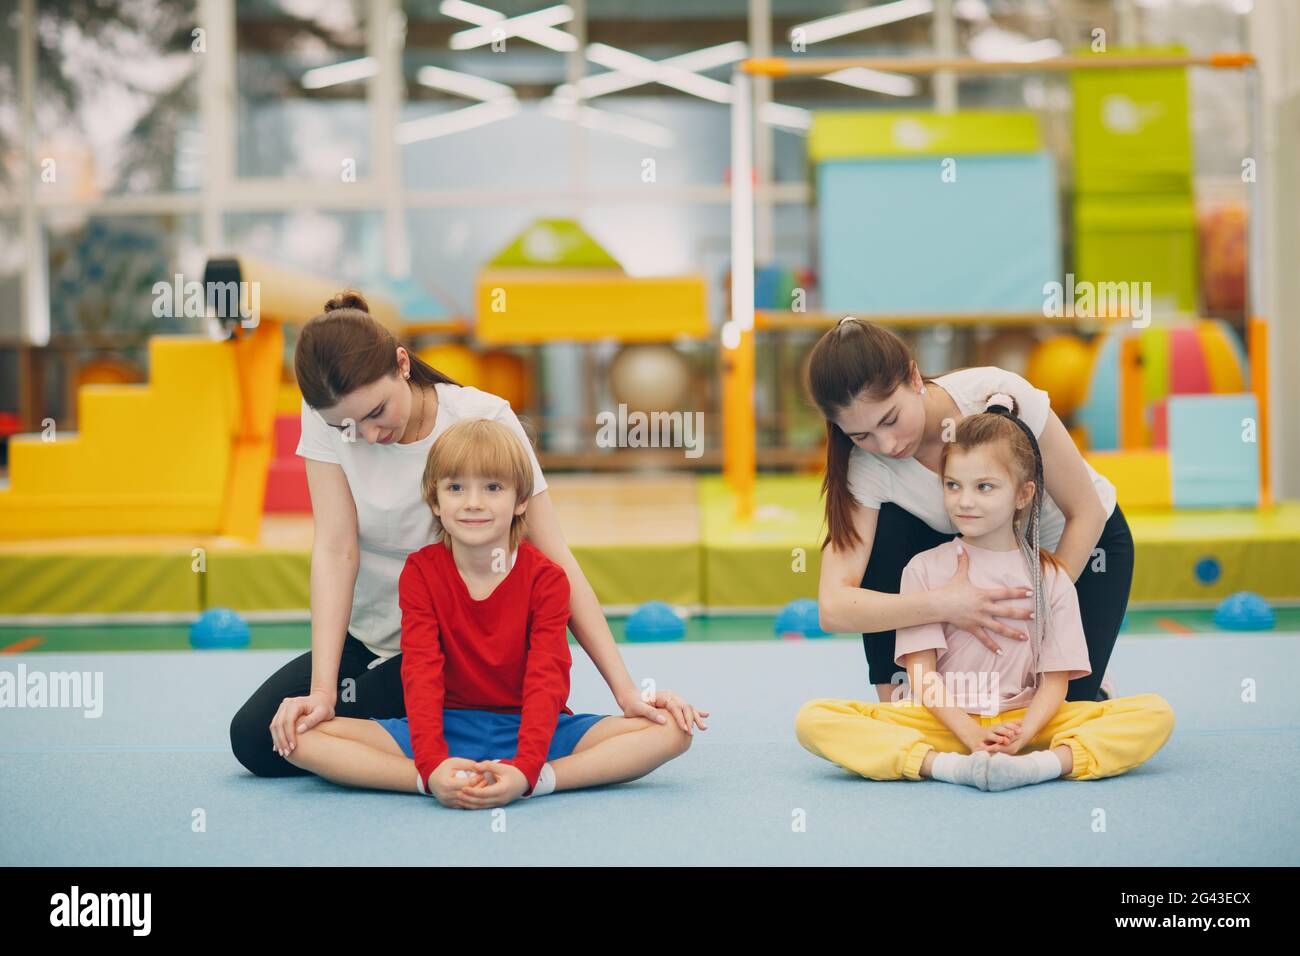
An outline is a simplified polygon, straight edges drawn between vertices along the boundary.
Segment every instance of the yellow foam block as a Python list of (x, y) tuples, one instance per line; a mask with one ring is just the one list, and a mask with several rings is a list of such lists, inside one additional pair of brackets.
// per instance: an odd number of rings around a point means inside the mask
[(44, 442), (40, 436), (16, 436), (10, 442), (10, 487), (0, 491), (0, 538), (11, 539), (114, 533), (216, 532), (220, 527), (231, 469), (233, 441), (242, 423), (235, 351), (231, 344), (202, 337), (158, 336), (149, 340), (151, 379), (148, 385), (95, 385), (79, 390), (79, 431)]
[(631, 278), (609, 270), (554, 269), (484, 270), (478, 279), (476, 335), (480, 342), (492, 344), (516, 344), (555, 341), (589, 341), (612, 338), (627, 342), (668, 341), (678, 336), (701, 337), (709, 334), (706, 285), (703, 275), (651, 278)]
[(1163, 450), (1145, 450), (1141, 451), (1099, 451), (1085, 453), (1084, 457), (1093, 468), (1110, 480), (1116, 488), (1118, 504), (1126, 510), (1133, 508), (1172, 508), (1172, 481), (1168, 451)]

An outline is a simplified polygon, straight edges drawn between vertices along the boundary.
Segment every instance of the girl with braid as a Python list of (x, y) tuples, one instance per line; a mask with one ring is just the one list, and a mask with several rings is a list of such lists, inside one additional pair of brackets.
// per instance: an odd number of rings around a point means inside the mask
[(1044, 496), (1043, 459), (1032, 429), (1018, 417), (1015, 398), (998, 392), (986, 399), (984, 412), (962, 417), (938, 461), (944, 509), (960, 536), (915, 555), (902, 570), (900, 594), (922, 594), (953, 579), (963, 552), (972, 585), (1027, 595), (1012, 604), (1026, 610), (1031, 639), (1022, 641), (995, 632), (993, 650), (969, 631), (949, 622), (927, 622), (896, 629), (893, 662), (906, 671), (907, 684), (897, 688), (888, 703), (820, 698), (803, 705), (795, 721), (798, 740), (809, 751), (871, 780), (933, 779), (996, 792), (1059, 778), (1090, 780), (1122, 774), (1149, 760), (1171, 735), (1175, 719), (1168, 703), (1157, 694), (1066, 702), (1068, 686), (1091, 672), (1078, 595), (1068, 568), (1041, 544), (1039, 528)]

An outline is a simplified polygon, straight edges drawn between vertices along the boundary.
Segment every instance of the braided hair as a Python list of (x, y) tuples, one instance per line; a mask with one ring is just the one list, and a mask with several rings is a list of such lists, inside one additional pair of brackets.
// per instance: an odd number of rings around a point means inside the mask
[(1031, 478), (1034, 483), (1034, 493), (1026, 509), (1025, 519), (1019, 528), (1013, 517), (1013, 531), (1021, 552), (1025, 559), (1033, 585), (1035, 614), (1031, 652), (1031, 676), (1036, 687), (1038, 683), (1038, 667), (1047, 620), (1046, 600), (1044, 594), (1042, 553), (1040, 547), (1040, 517), (1044, 491), (1042, 455), (1032, 429), (1016, 414), (1014, 398), (1003, 393), (998, 393), (988, 397), (985, 412), (1003, 417), (1015, 424), (1024, 434), (1033, 452), (1034, 468)]

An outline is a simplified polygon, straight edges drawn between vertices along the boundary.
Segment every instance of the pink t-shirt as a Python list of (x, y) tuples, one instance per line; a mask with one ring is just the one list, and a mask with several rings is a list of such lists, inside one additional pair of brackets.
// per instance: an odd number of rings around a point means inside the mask
[[(937, 671), (944, 677), (945, 703), (973, 713), (991, 715), (1028, 706), (1034, 694), (1031, 642), (991, 634), (1003, 651), (1000, 656), (989, 650), (972, 634), (944, 621), (896, 629), (895, 662), (899, 663), (906, 654), (937, 648)], [(969, 556), (968, 575), (972, 584), (981, 588), (1033, 588), (1026, 562), (1020, 550), (996, 551), (974, 546), (959, 537), (914, 556), (902, 572), (900, 593), (908, 594), (943, 586), (956, 572), (958, 544), (965, 548)], [(1075, 586), (1068, 575), (1051, 568), (1043, 575), (1044, 599), (1048, 613), (1038, 668), (1039, 673), (1068, 671), (1070, 681), (1088, 675), (1091, 669)], [(998, 618), (1013, 629), (1032, 634), (1033, 621)], [(1012, 600), (1012, 605), (1032, 610), (1033, 597)]]

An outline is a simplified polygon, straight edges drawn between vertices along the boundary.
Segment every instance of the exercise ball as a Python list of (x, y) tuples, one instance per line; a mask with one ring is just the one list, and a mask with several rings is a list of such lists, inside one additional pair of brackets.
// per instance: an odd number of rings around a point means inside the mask
[(1083, 400), (1093, 359), (1093, 349), (1079, 336), (1062, 334), (1053, 336), (1039, 343), (1030, 353), (1025, 378), (1036, 387), (1048, 391), (1053, 409), (1062, 420), (1071, 415)]
[(197, 649), (241, 648), (249, 646), (250, 634), (248, 625), (238, 613), (228, 608), (212, 608), (203, 612), (197, 621), (192, 624), (189, 633), (191, 646)]
[(819, 621), (819, 610), (817, 602), (812, 599), (805, 598), (791, 601), (784, 606), (777, 617), (774, 629), (777, 636), (788, 639), (809, 638), (829, 637), (829, 633), (821, 629)]
[(504, 399), (510, 404), (512, 409), (519, 412), (527, 407), (529, 400), (529, 388), (527, 366), (523, 359), (507, 351), (493, 350), (479, 356), (480, 380), (479, 388)]
[(668, 344), (631, 344), (623, 347), (611, 363), (609, 375), (612, 393), (618, 403), (627, 405), (629, 409), (648, 412), (681, 410), (690, 390), (690, 368), (685, 358)]
[(640, 605), (628, 618), (625, 633), (628, 642), (648, 642), (682, 640), (685, 636), (685, 623), (668, 604), (660, 601), (649, 601)]
[(468, 348), (458, 344), (450, 343), (431, 346), (417, 351), (417, 356), (440, 372), (462, 385), (480, 387), (480, 382), (483, 374), (480, 356)]
[(1275, 622), (1274, 611), (1265, 599), (1253, 592), (1241, 591), (1226, 598), (1217, 606), (1213, 619), (1216, 626), (1226, 630), (1264, 630), (1273, 629)]

